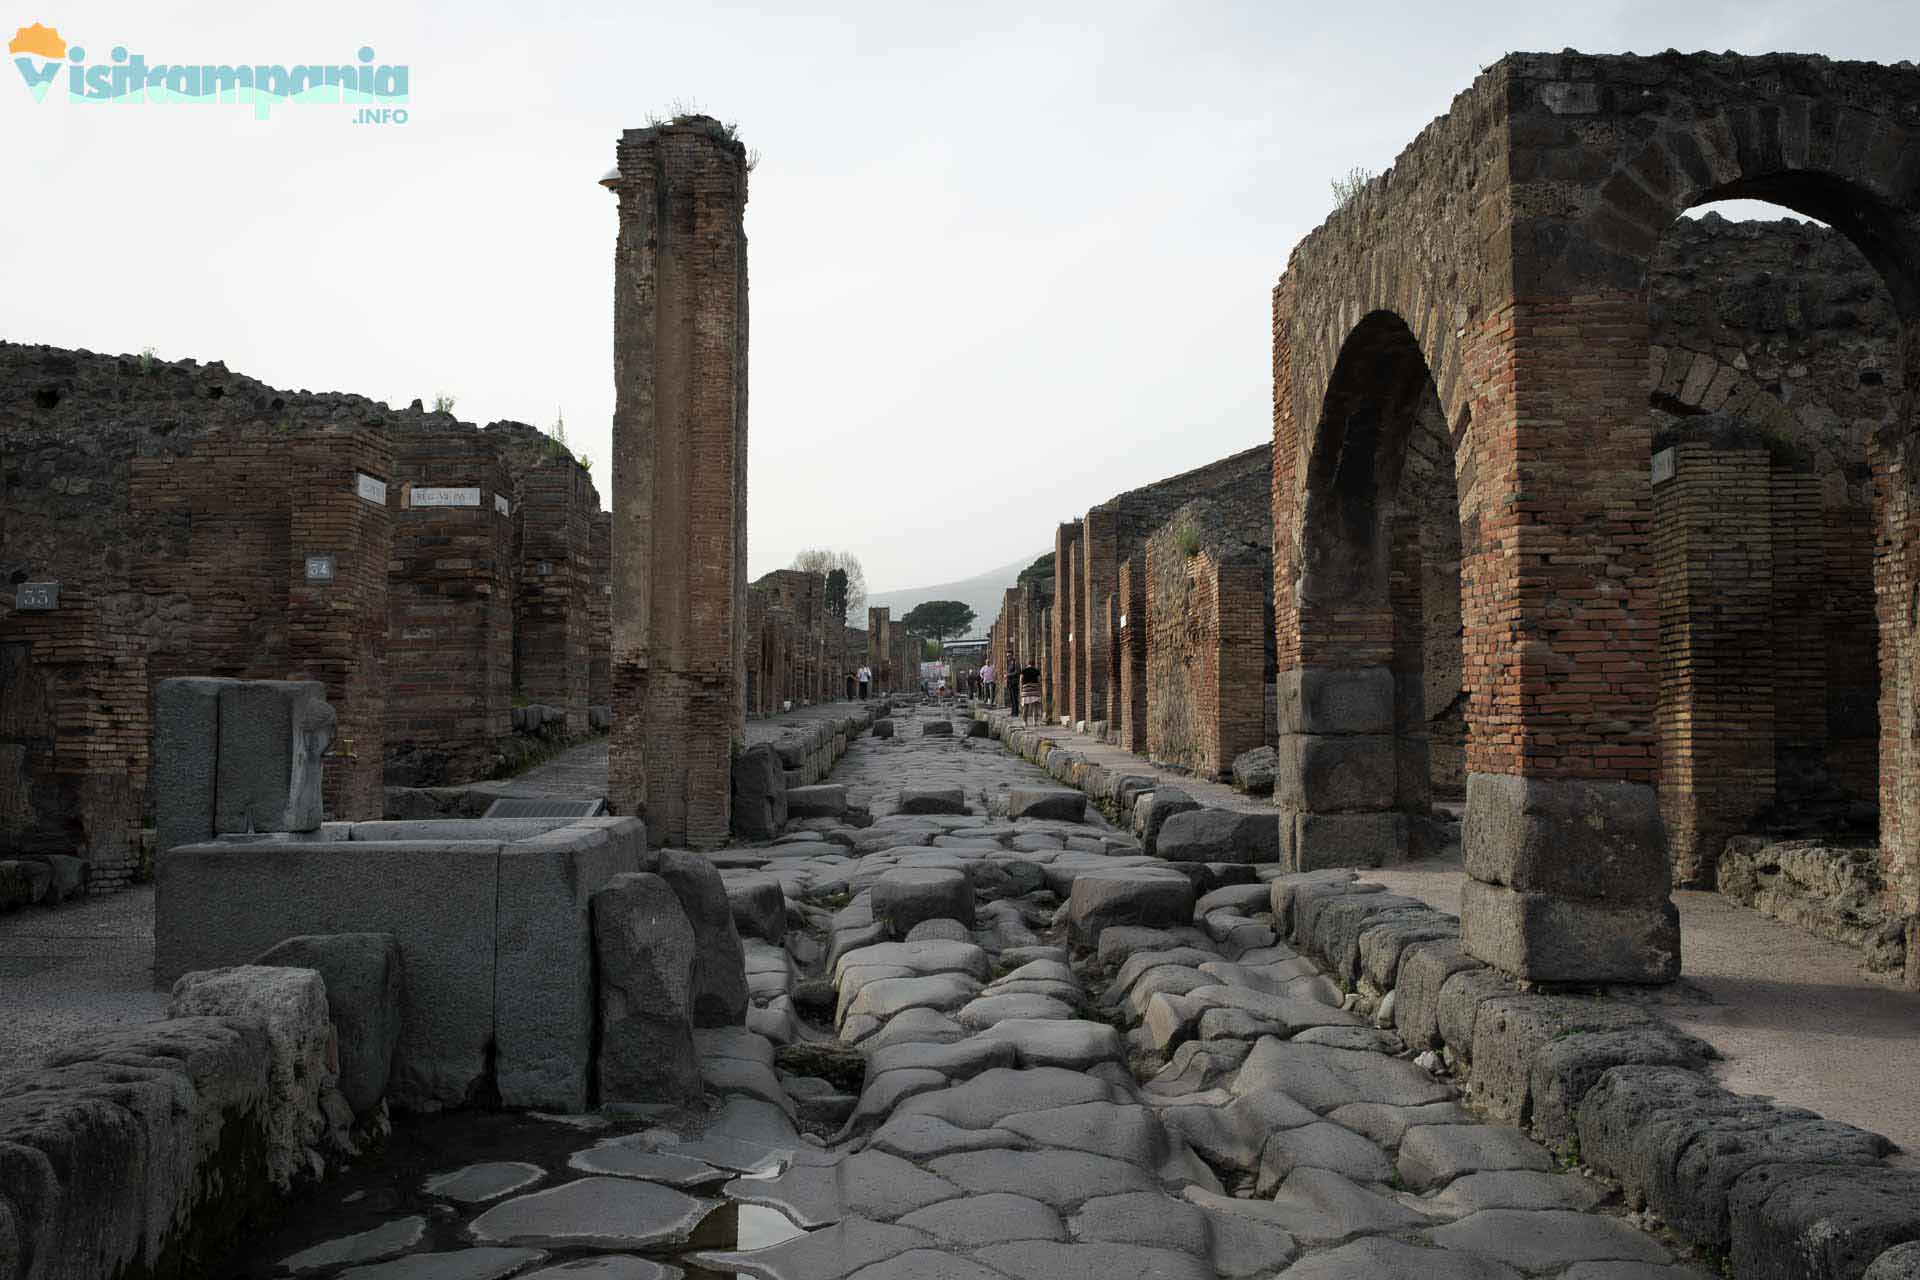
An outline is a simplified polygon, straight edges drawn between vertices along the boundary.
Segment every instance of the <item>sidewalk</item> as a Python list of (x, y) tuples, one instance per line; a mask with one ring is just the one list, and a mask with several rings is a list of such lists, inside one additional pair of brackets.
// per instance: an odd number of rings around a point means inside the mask
[[(1725, 1057), (1714, 1073), (1727, 1088), (1766, 1096), (1883, 1134), (1904, 1149), (1889, 1162), (1920, 1169), (1920, 1078), (1913, 1070), (1913, 1055), (1920, 1042), (1920, 994), (1859, 972), (1857, 953), (1710, 892), (1675, 891), (1682, 932), (1683, 978), (1661, 997), (1661, 1014), (1680, 1028), (1710, 1042)], [(1268, 807), (1266, 801), (1156, 766), (1115, 746), (1056, 725), (1046, 732), (1055, 742), (1111, 770), (1155, 776), (1205, 804), (1245, 811)], [(1457, 916), (1464, 874), (1457, 846), (1440, 858), (1364, 871), (1365, 878)]]

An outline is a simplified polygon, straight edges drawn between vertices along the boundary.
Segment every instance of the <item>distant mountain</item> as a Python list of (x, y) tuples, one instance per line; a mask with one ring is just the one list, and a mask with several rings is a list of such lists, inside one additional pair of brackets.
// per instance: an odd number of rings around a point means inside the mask
[[(1015, 585), (1018, 574), (1043, 553), (1038, 553), (967, 579), (917, 588), (869, 593), (868, 607), (889, 607), (893, 618), (898, 620), (917, 605), (932, 600), (956, 600), (964, 602), (974, 610), (976, 618), (969, 636), (952, 639), (984, 638), (999, 614), (1006, 589)], [(863, 617), (849, 620), (854, 626), (865, 626)]]

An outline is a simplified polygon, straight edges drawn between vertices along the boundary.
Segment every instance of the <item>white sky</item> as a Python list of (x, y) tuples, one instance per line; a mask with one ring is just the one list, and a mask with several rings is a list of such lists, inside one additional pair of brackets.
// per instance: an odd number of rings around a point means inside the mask
[(408, 123), (354, 126), (349, 106), (283, 106), (262, 122), (241, 106), (36, 104), (12, 64), (0, 68), (0, 134), (10, 152), (0, 250), (0, 338), (214, 361), (281, 387), (354, 391), (398, 404), (450, 393), (463, 419), (551, 422), (559, 409), (609, 501), (613, 198), (597, 186), (620, 130), (687, 101), (737, 124), (762, 160), (751, 181), (751, 573), (783, 567), (803, 545), (852, 549), (876, 591), (963, 577), (1051, 545), (1053, 525), (1118, 492), (1258, 443), (1270, 434), (1269, 291), (1293, 244), (1330, 210), (1329, 179), (1358, 165), (1377, 172), (1486, 65), (1510, 49), (1807, 51), (1889, 62), (1920, 56), (1920, 5), (1911, 0), (1327, 5), (1323, 3), (847, 4), (811, 13), (773, 4), (264, 4), (36, 0), (0, 25), (53, 24), (97, 64), (119, 43), (155, 62), (350, 62), (361, 44), (413, 71)]

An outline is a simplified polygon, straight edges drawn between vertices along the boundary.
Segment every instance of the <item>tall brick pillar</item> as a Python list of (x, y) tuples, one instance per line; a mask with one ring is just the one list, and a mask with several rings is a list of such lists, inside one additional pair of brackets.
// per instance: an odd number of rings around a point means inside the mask
[(1047, 711), (1049, 719), (1072, 721), (1078, 718), (1078, 666), (1075, 661), (1077, 612), (1080, 594), (1080, 578), (1077, 566), (1083, 528), (1081, 520), (1059, 525), (1056, 530), (1055, 563), (1056, 584), (1050, 632), (1052, 660), (1051, 698)]
[(1143, 756), (1147, 750), (1147, 649), (1148, 621), (1145, 554), (1137, 552), (1120, 565), (1117, 592), (1117, 615), (1113, 643), (1119, 654), (1119, 711), (1114, 724), (1118, 744), (1129, 752)]
[(1080, 715), (1090, 721), (1104, 719), (1107, 713), (1111, 636), (1111, 628), (1106, 609), (1107, 599), (1117, 586), (1118, 562), (1118, 516), (1115, 511), (1089, 510), (1083, 524), (1080, 563), (1082, 581), (1077, 620), (1082, 633), (1078, 649), (1082, 656)]
[(891, 656), (893, 640), (891, 632), (890, 607), (870, 607), (868, 611), (868, 651), (866, 663), (873, 677), (872, 692), (894, 692), (891, 682)]
[(1660, 810), (1668, 828), (1675, 882), (1711, 888), (1721, 846), (1773, 800), (1775, 785), (1775, 564), (1771, 505), (1772, 461), (1763, 447), (1721, 447), (1689, 440), (1653, 455), (1655, 551), (1660, 593)]
[(744, 734), (743, 631), (745, 590), (748, 336), (745, 148), (714, 119), (684, 115), (667, 124), (624, 132), (617, 146), (617, 169), (603, 181), (619, 199), (615, 279), (615, 376), (611, 679), (615, 712), (609, 775), (610, 802), (618, 813), (644, 815), (652, 842), (708, 848), (724, 844), (729, 834), (731, 753)]

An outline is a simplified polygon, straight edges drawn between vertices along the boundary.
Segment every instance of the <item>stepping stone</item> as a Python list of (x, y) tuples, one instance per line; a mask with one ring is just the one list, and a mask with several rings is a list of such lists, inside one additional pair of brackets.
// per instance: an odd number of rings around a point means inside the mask
[(960, 1246), (982, 1246), (1013, 1240), (1065, 1240), (1068, 1234), (1060, 1217), (1050, 1206), (1032, 1198), (1002, 1193), (990, 1193), (959, 1198), (920, 1209), (899, 1218), (899, 1224), (929, 1233), (947, 1243)]
[(896, 806), (897, 812), (908, 814), (962, 814), (966, 813), (965, 794), (961, 787), (921, 787), (917, 788), (904, 788), (900, 791)]
[(1602, 1215), (1561, 1210), (1516, 1210), (1494, 1209), (1481, 1211), (1434, 1231), (1433, 1240), (1442, 1247), (1489, 1257), (1528, 1271), (1548, 1270), (1576, 1262), (1614, 1260), (1661, 1264), (1672, 1260), (1668, 1251), (1651, 1237), (1620, 1220)]
[(953, 919), (970, 926), (974, 920), (974, 895), (971, 881), (964, 871), (947, 868), (919, 866), (915, 867), (896, 867), (883, 873), (873, 889), (872, 908), (876, 921), (886, 924), (892, 936), (903, 938), (921, 921), (936, 919)]
[(666, 1154), (642, 1145), (636, 1138), (621, 1138), (606, 1141), (574, 1154), (569, 1158), (568, 1167), (585, 1173), (635, 1178), (678, 1188), (695, 1188), (725, 1181), (734, 1175), (730, 1172), (684, 1156)]
[(952, 918), (937, 918), (922, 921), (911, 928), (906, 935), (907, 942), (934, 941), (954, 941), (967, 942), (972, 940), (972, 932), (967, 926)]
[(281, 1259), (277, 1268), (284, 1273), (298, 1276), (333, 1271), (350, 1265), (380, 1262), (397, 1257), (418, 1246), (424, 1238), (426, 1223), (424, 1217), (410, 1216), (358, 1233), (322, 1242)]
[(819, 784), (810, 786), (790, 787), (786, 791), (789, 819), (822, 818), (839, 819), (847, 813), (847, 795), (845, 786), (837, 784)]
[(1416, 1247), (1396, 1240), (1374, 1237), (1302, 1258), (1280, 1274), (1281, 1280), (1520, 1280), (1520, 1273), (1495, 1261), (1440, 1249)]
[(1151, 1277), (1155, 1280), (1215, 1280), (1214, 1268), (1189, 1254), (1132, 1244), (1020, 1241), (978, 1249), (976, 1256), (995, 1270), (1018, 1280), (1114, 1280), (1118, 1277)]
[(491, 1162), (471, 1165), (455, 1171), (434, 1176), (425, 1181), (423, 1188), (427, 1194), (469, 1204), (485, 1202), (535, 1184), (545, 1178), (546, 1172), (540, 1166), (523, 1162)]
[(1273, 809), (1251, 812), (1203, 808), (1172, 814), (1158, 831), (1153, 852), (1170, 862), (1273, 863), (1279, 861), (1279, 816)]
[(778, 945), (786, 934), (786, 898), (779, 879), (773, 875), (756, 873), (723, 877), (732, 917), (743, 940), (751, 938)]
[(922, 737), (953, 737), (953, 726), (951, 721), (943, 719), (935, 719), (922, 724)]
[(619, 1250), (644, 1250), (684, 1244), (718, 1203), (695, 1198), (656, 1184), (622, 1178), (594, 1176), (509, 1200), (487, 1211), (469, 1225), (468, 1232), (476, 1242)]
[(1191, 881), (1177, 872), (1133, 868), (1092, 870), (1074, 877), (1069, 899), (1068, 919), (1074, 942), (1081, 947), (1095, 947), (1104, 929), (1117, 925), (1160, 927), (1184, 924), (1191, 916), (1195, 894)]
[(472, 1248), (455, 1251), (417, 1254), (382, 1263), (353, 1267), (339, 1273), (337, 1280), (501, 1280), (547, 1257), (543, 1251), (525, 1249)]
[(1396, 1167), (1404, 1183), (1413, 1191), (1425, 1192), (1445, 1185), (1458, 1177), (1470, 1173), (1515, 1170), (1551, 1171), (1553, 1162), (1546, 1152), (1518, 1130), (1498, 1125), (1459, 1124), (1455, 1125), (1424, 1125), (1408, 1129), (1401, 1140)]
[(1086, 797), (1080, 791), (1062, 788), (1015, 787), (1008, 792), (1008, 817), (1015, 819), (1048, 819), (1076, 823), (1083, 821), (1085, 815)]

